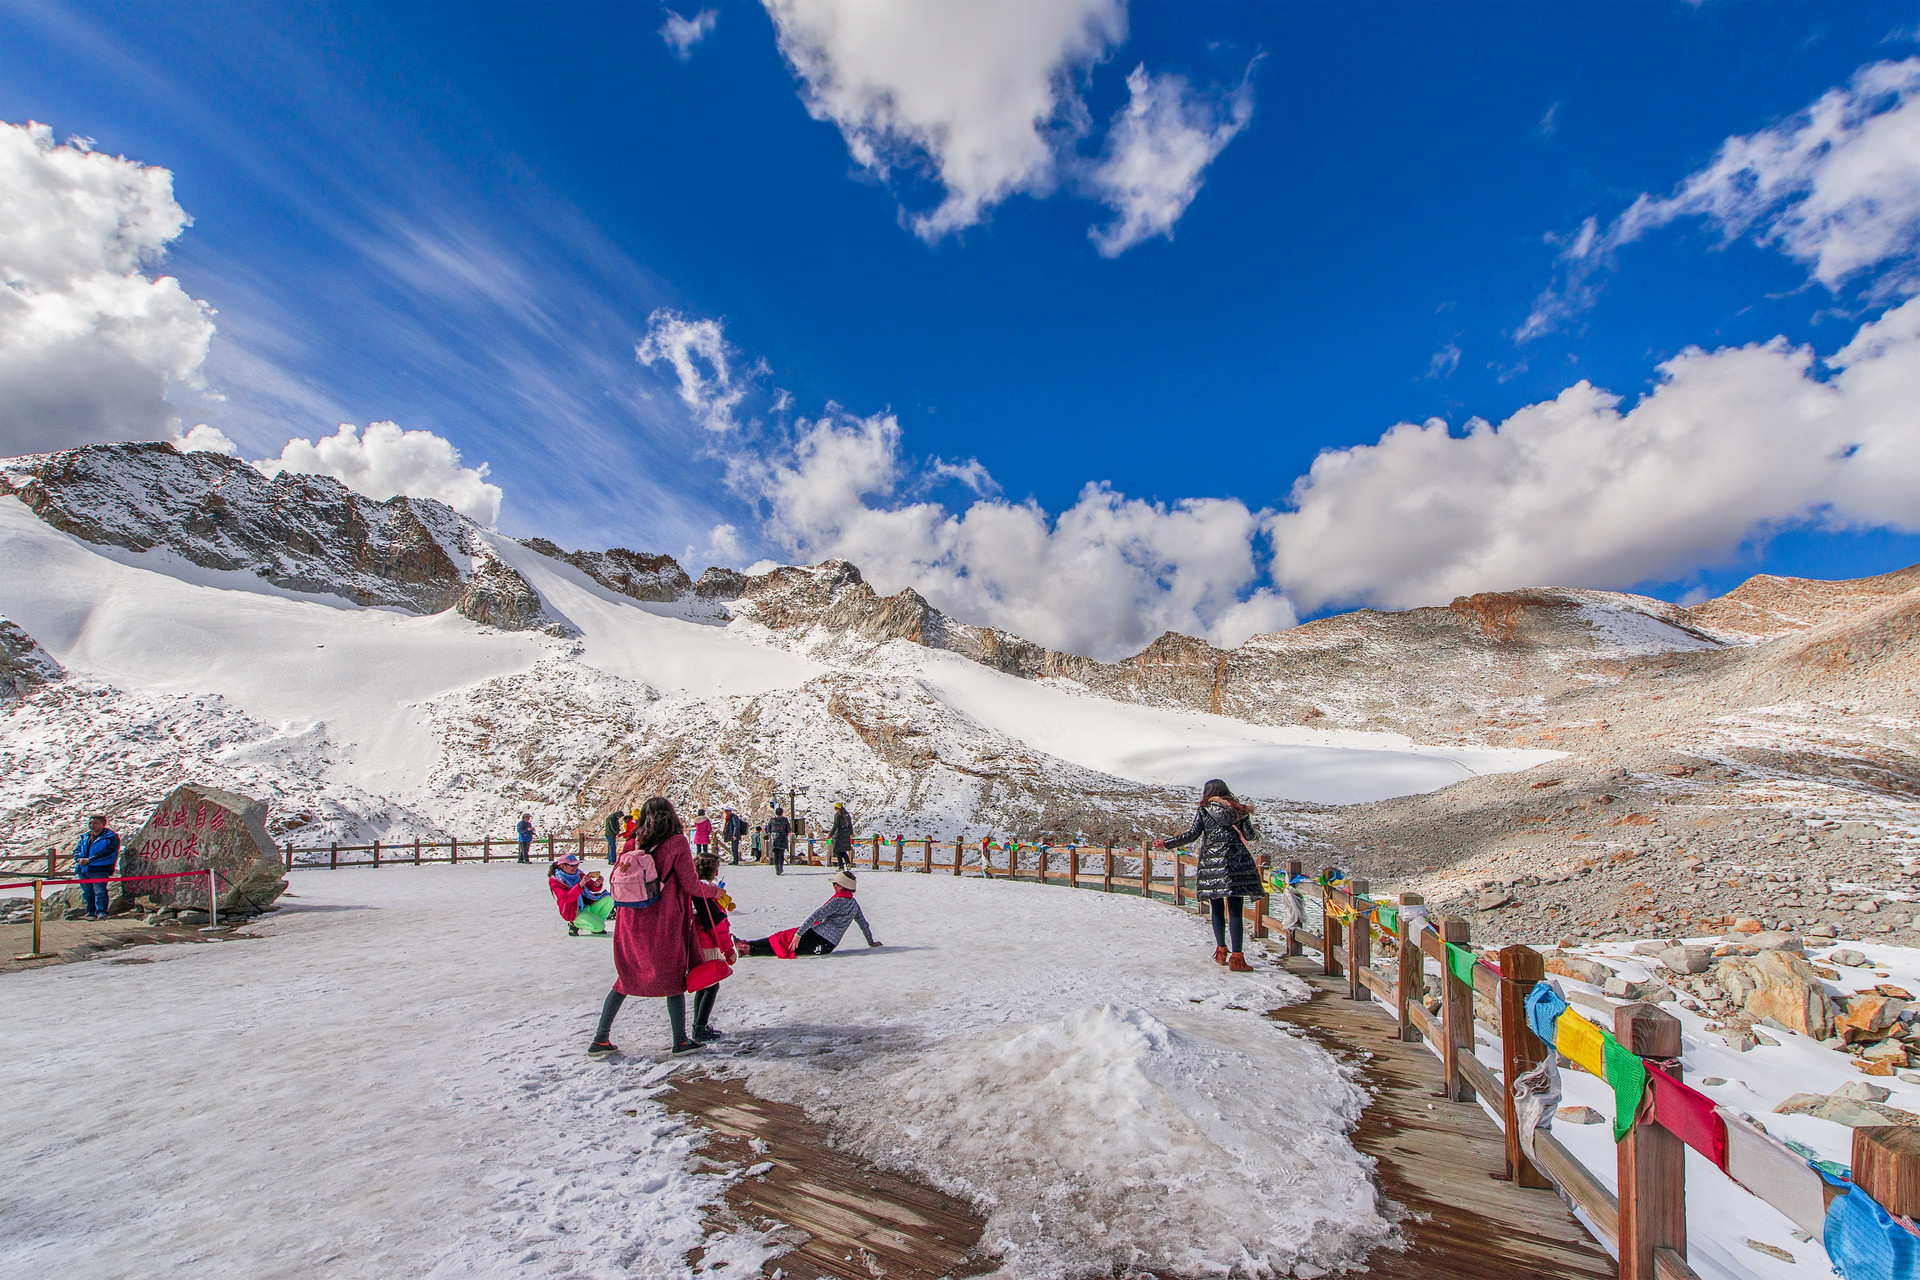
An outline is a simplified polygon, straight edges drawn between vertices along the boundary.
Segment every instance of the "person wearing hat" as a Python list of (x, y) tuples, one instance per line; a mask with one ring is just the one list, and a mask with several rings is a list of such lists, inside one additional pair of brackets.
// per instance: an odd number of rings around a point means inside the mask
[(566, 924), (570, 935), (578, 936), (579, 930), (577, 919), (585, 886), (577, 856), (566, 852), (551, 865), (549, 875), (549, 888), (553, 895), (561, 917)]
[(841, 871), (832, 878), (834, 892), (828, 901), (815, 910), (801, 926), (776, 933), (765, 938), (747, 941), (739, 954), (791, 958), (801, 955), (822, 955), (830, 953), (836, 948), (850, 926), (857, 923), (870, 948), (882, 945), (873, 935), (868, 922), (854, 896), (857, 889), (856, 879), (852, 871)]
[(831, 853), (834, 865), (842, 871), (849, 871), (851, 867), (851, 852), (853, 837), (851, 817), (841, 802), (836, 801), (833, 806), (835, 813), (830, 831)]
[(530, 847), (535, 834), (530, 812), (523, 812), (517, 825), (516, 830), (519, 851), (517, 861), (521, 863), (530, 863)]
[(600, 873), (596, 871), (586, 871), (583, 876), (575, 925), (592, 936), (604, 936), (615, 905), (610, 891), (606, 886)]

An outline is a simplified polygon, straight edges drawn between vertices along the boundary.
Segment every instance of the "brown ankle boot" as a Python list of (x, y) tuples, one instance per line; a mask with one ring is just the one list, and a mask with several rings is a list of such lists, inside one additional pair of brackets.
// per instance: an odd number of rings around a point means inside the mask
[(1228, 951), (1226, 947), (1221, 946), (1216, 948), (1213, 957), (1214, 963), (1223, 965), (1227, 963)]
[(1232, 972), (1253, 972), (1252, 967), (1245, 960), (1242, 952), (1233, 952), (1228, 956), (1227, 967)]

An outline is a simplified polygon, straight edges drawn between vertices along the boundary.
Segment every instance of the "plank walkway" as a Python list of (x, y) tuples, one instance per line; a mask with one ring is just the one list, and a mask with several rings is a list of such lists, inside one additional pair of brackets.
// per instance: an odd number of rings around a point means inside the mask
[(1451, 1102), (1438, 1097), (1438, 1060), (1425, 1045), (1398, 1040), (1393, 1022), (1369, 1001), (1349, 1001), (1345, 980), (1322, 977), (1318, 960), (1296, 957), (1281, 961), (1276, 949), (1273, 959), (1315, 989), (1311, 1000), (1268, 1015), (1301, 1028), (1336, 1055), (1356, 1066), (1372, 1097), (1352, 1138), (1354, 1146), (1377, 1161), (1376, 1179), (1385, 1197), (1405, 1209), (1403, 1250), (1378, 1250), (1366, 1259), (1367, 1275), (1385, 1280), (1615, 1280), (1618, 1268), (1553, 1191), (1521, 1188), (1488, 1176), (1505, 1166), (1502, 1133), (1476, 1103)]
[(976, 1253), (984, 1223), (967, 1202), (864, 1163), (832, 1145), (828, 1132), (797, 1107), (753, 1097), (741, 1082), (682, 1071), (659, 1100), (671, 1110), (694, 1117), (715, 1135), (705, 1151), (710, 1158), (742, 1167), (771, 1163), (766, 1174), (737, 1180), (725, 1194), (730, 1216), (758, 1228), (782, 1223), (789, 1248), (765, 1264), (764, 1273), (784, 1272), (784, 1280), (937, 1280), (978, 1275), (996, 1269), (994, 1261)]

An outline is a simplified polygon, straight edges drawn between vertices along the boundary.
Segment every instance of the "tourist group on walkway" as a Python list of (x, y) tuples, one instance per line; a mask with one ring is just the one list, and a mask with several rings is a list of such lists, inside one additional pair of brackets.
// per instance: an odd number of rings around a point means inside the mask
[(612, 1024), (628, 996), (665, 998), (673, 1054), (691, 1053), (722, 1034), (710, 1022), (719, 986), (742, 954), (786, 958), (830, 954), (856, 924), (871, 948), (880, 945), (855, 897), (858, 882), (851, 870), (851, 820), (842, 804), (835, 804), (834, 845), (837, 869), (830, 898), (797, 926), (736, 945), (728, 918), (734, 904), (720, 881), (723, 845), (738, 865), (740, 840), (751, 836), (750, 854), (770, 853), (777, 874), (783, 873), (793, 826), (777, 804), (764, 830), (750, 827), (729, 807), (716, 825), (704, 808), (697, 810), (690, 832), (669, 800), (655, 795), (633, 811), (609, 815), (604, 828), (611, 871), (604, 881), (599, 872), (583, 868), (575, 852), (556, 858), (549, 872), (549, 888), (570, 934), (612, 935), (616, 979), (604, 1002), (589, 1055), (599, 1057), (618, 1051), (610, 1039)]
[[(851, 865), (853, 826), (844, 804), (836, 801), (828, 839), (834, 873), (831, 896), (798, 925), (755, 939), (735, 942), (728, 917), (734, 905), (720, 879), (723, 848), (738, 865), (740, 840), (750, 836), (750, 855), (770, 854), (776, 873), (783, 873), (793, 825), (777, 805), (764, 829), (747, 825), (730, 807), (716, 821), (701, 807), (689, 831), (668, 799), (655, 795), (636, 810), (609, 815), (605, 824), (609, 876), (584, 868), (574, 852), (554, 860), (548, 885), (571, 934), (612, 935), (616, 980), (606, 997), (588, 1054), (597, 1057), (618, 1051), (610, 1039), (613, 1022), (628, 997), (664, 998), (674, 1055), (689, 1053), (722, 1035), (710, 1022), (719, 987), (742, 955), (787, 958), (830, 954), (856, 925), (870, 947), (880, 946), (856, 897), (858, 885)], [(1263, 892), (1261, 871), (1249, 845), (1257, 836), (1250, 809), (1220, 778), (1207, 781), (1188, 831), (1153, 842), (1156, 849), (1177, 849), (1198, 842), (1195, 897), (1208, 905), (1217, 963), (1235, 972), (1251, 972), (1242, 948), (1245, 900)], [(531, 821), (522, 820), (522, 855), (531, 839)], [(689, 1021), (688, 994), (694, 997)]]

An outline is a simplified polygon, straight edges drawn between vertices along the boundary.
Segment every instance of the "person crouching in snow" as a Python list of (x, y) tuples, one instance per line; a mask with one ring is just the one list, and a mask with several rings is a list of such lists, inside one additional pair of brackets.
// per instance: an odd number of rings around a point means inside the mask
[(590, 871), (585, 873), (579, 896), (575, 924), (591, 935), (604, 936), (614, 908), (611, 892), (606, 887), (599, 872)]
[(1192, 827), (1178, 838), (1154, 841), (1157, 849), (1177, 849), (1200, 839), (1195, 897), (1208, 903), (1216, 946), (1213, 960), (1237, 972), (1251, 972), (1243, 954), (1243, 907), (1245, 898), (1262, 892), (1260, 870), (1246, 842), (1257, 836), (1249, 807), (1234, 797), (1224, 780), (1214, 779), (1207, 781)]
[(604, 1003), (595, 1037), (586, 1052), (594, 1058), (617, 1052), (609, 1040), (611, 1025), (627, 996), (665, 997), (672, 1033), (671, 1052), (677, 1055), (700, 1049), (700, 1043), (686, 1035), (686, 999), (691, 971), (700, 963), (695, 935), (693, 899), (719, 897), (721, 890), (698, 879), (682, 823), (668, 799), (655, 795), (642, 805), (634, 852), (622, 853), (610, 881), (617, 914), (613, 942), (616, 980)]
[(578, 935), (577, 918), (585, 885), (576, 854), (568, 853), (559, 858), (550, 866), (549, 888), (554, 897), (561, 917), (566, 924), (570, 935)]
[(790, 958), (800, 955), (829, 954), (836, 948), (851, 924), (857, 923), (870, 948), (882, 945), (873, 935), (868, 922), (854, 897), (857, 887), (856, 876), (850, 871), (843, 871), (833, 876), (834, 891), (832, 897), (813, 912), (801, 926), (745, 943), (744, 955)]
[(728, 914), (732, 908), (732, 901), (718, 881), (721, 863), (717, 851), (695, 857), (696, 874), (702, 882), (723, 890), (716, 898), (696, 897), (693, 901), (698, 962), (688, 975), (687, 988), (694, 993), (692, 1038), (700, 1043), (720, 1038), (721, 1033), (710, 1025), (711, 1013), (717, 998), (718, 985), (733, 972), (731, 966), (738, 959), (731, 933)]

